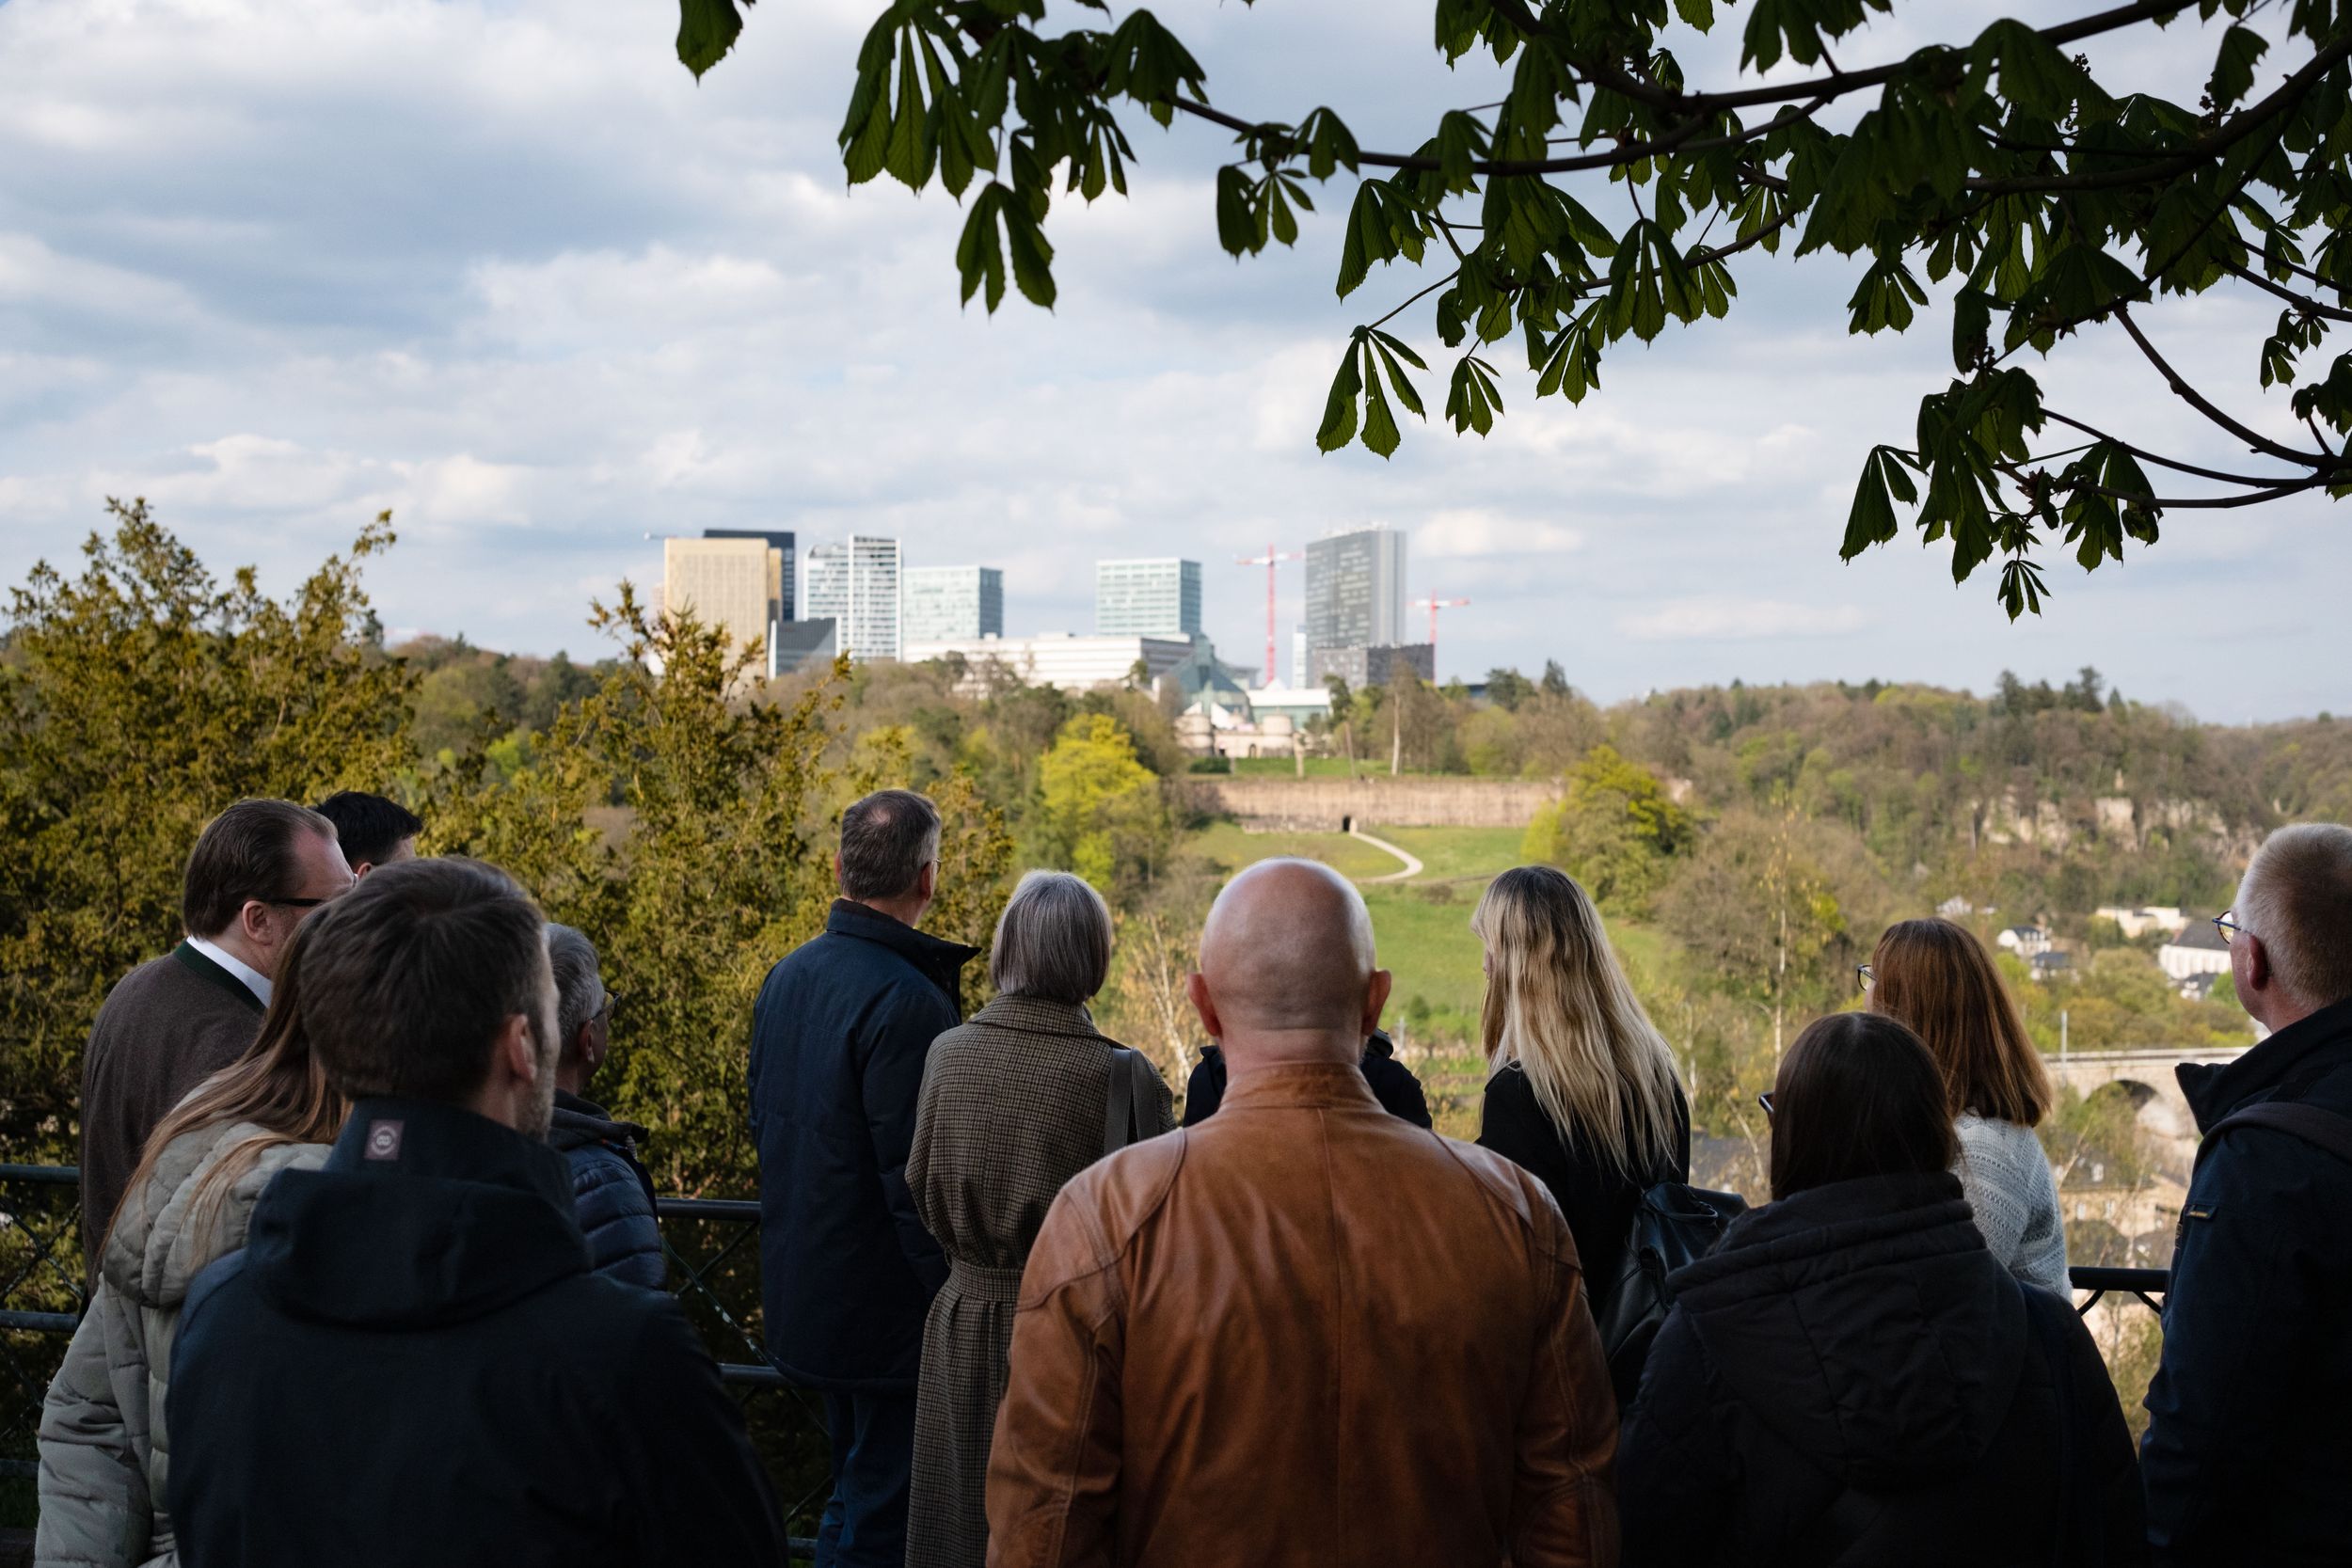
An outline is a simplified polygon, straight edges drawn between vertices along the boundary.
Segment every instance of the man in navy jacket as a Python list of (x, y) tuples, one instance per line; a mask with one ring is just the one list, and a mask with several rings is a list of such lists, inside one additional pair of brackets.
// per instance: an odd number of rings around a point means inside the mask
[(2352, 1251), (2344, 1243), (2352, 1203), (2352, 828), (2301, 824), (2276, 832), (2256, 854), (2224, 926), (2239, 1000), (2272, 1033), (2233, 1063), (2176, 1069), (2205, 1142), (2185, 1198), (2166, 1303), (2162, 1361), (2146, 1401), (2151, 1418), (2141, 1451), (2153, 1561), (2164, 1568), (2193, 1564), (2298, 1565), (2343, 1561), (2352, 1536), (2352, 1428), (2344, 1420), (2352, 1383)]
[(771, 970), (755, 1003), (749, 1070), (751, 1125), (759, 1152), (765, 1330), (770, 1357), (790, 1381), (823, 1391), (831, 1433), (834, 1489), (817, 1540), (818, 1568), (901, 1568), (924, 1315), (946, 1274), (945, 1258), (919, 1220), (905, 1179), (926, 1058), (933, 1039), (961, 1022), (960, 970), (978, 951), (914, 929), (936, 894), (940, 827), (936, 808), (918, 793), (886, 789), (859, 800), (843, 814), (836, 870), (843, 896), (833, 904), (824, 933), (787, 955)]

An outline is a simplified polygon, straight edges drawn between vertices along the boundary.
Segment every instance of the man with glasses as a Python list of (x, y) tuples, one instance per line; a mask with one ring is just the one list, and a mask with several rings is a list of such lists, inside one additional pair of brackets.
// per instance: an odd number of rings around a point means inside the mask
[(638, 1157), (637, 1146), (648, 1134), (644, 1127), (613, 1118), (603, 1105), (585, 1098), (592, 1079), (610, 1051), (610, 1022), (619, 998), (602, 984), (597, 953), (581, 931), (550, 922), (547, 928), (549, 959), (557, 988), (559, 1053), (555, 1099), (547, 1141), (568, 1164), (578, 1221), (589, 1245), (592, 1268), (627, 1284), (657, 1290), (666, 1287), (666, 1268), (650, 1175)]
[(2352, 1210), (2352, 828), (2306, 823), (2275, 832), (2252, 858), (2233, 910), (2215, 922), (2230, 950), (2237, 998), (2268, 1036), (2231, 1063), (2179, 1067), (2180, 1084), (2203, 1137), (2178, 1227), (2165, 1308), (2162, 1362), (2146, 1400), (2150, 1418), (2142, 1450), (2153, 1560), (2160, 1565), (2343, 1562), (2352, 1538), (2352, 1431), (2344, 1418), (2352, 1385), (2352, 1251), (2344, 1243)]
[(83, 1250), (89, 1275), (120, 1196), (156, 1122), (202, 1080), (241, 1057), (258, 1034), (280, 958), (296, 927), (319, 906), (347, 890), (354, 880), (329, 819), (287, 800), (256, 799), (235, 802), (203, 830), (184, 869), (182, 912), (185, 939), (174, 950), (139, 967), (114, 986), (93, 1025), (84, 1056), (80, 1153)]

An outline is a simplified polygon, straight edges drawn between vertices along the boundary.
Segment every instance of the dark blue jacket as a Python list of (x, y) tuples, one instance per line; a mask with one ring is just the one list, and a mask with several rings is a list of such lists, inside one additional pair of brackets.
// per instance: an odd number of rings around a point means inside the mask
[[(2269, 1568), (2345, 1560), (2352, 1539), (2352, 1164), (2285, 1131), (2248, 1126), (2228, 1132), (2201, 1151), (2184, 1206), (2167, 1295), (2161, 1366), (2146, 1398), (2150, 1420), (2141, 1449), (2153, 1547), (2157, 1564), (2260, 1563)], [(2201, 1131), (2261, 1101), (2299, 1101), (2352, 1117), (2352, 999), (2292, 1024), (2227, 1065), (2181, 1065), (2176, 1074)]]
[(635, 1154), (636, 1143), (647, 1134), (643, 1127), (612, 1119), (603, 1106), (559, 1089), (547, 1142), (568, 1163), (577, 1220), (587, 1242), (593, 1269), (628, 1284), (660, 1291), (667, 1286), (667, 1272), (651, 1177)]
[(777, 1564), (786, 1559), (781, 1524), (739, 1411), (675, 1301), (591, 1273), (563, 1161), (542, 1143), (456, 1107), (384, 1098), (358, 1101), (323, 1170), (284, 1172), (254, 1207), (247, 1245), (198, 1275), (180, 1322), (171, 1371), (169, 1506), (185, 1568), (333, 1563), (339, 1568), (508, 1568), (521, 1563)]
[(947, 1272), (944, 1256), (920, 1221), (905, 1179), (925, 1063), (933, 1039), (961, 1022), (959, 974), (977, 949), (933, 938), (856, 903), (835, 900), (824, 933), (787, 955), (771, 971), (755, 1006), (749, 1072), (750, 1119), (759, 1156), (765, 1333), (770, 1354), (786, 1376), (803, 1386), (835, 1390), (912, 1388), (916, 1379), (926, 1311)]

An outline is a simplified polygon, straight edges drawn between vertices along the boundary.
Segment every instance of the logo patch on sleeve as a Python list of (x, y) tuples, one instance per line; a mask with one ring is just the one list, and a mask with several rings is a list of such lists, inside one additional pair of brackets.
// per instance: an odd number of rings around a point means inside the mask
[(399, 1157), (404, 1134), (405, 1123), (397, 1119), (383, 1118), (371, 1121), (365, 1142), (364, 1153), (366, 1160), (383, 1162), (396, 1161)]

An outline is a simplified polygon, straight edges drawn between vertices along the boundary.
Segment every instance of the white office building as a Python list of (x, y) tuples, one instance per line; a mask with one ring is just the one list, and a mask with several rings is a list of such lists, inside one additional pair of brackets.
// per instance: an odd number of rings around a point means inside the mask
[(804, 585), (807, 620), (833, 620), (836, 628), (836, 646), (854, 661), (893, 660), (901, 657), (901, 546), (898, 539), (855, 535), (845, 541), (816, 546), (809, 551)]
[(1074, 692), (1125, 685), (1136, 678), (1140, 664), (1142, 684), (1149, 687), (1177, 668), (1195, 650), (1190, 640), (1061, 633), (1022, 638), (980, 638), (907, 643), (905, 657), (910, 663), (961, 657), (966, 669), (958, 689), (977, 693), (1013, 680), (1031, 686), (1049, 686)]
[(782, 552), (761, 536), (740, 537), (667, 538), (663, 543), (662, 607), (674, 616), (690, 612), (701, 623), (723, 630), (738, 648), (761, 645), (765, 656), (760, 673), (777, 674), (776, 630), (787, 613), (785, 597), (787, 568)]
[(903, 638), (908, 644), (967, 640), (1004, 635), (1003, 576), (1001, 569), (973, 565), (912, 567), (904, 573)]
[(1202, 634), (1202, 576), (1200, 562), (1173, 558), (1153, 558), (1097, 562), (1096, 634), (1162, 638), (1191, 638)]

